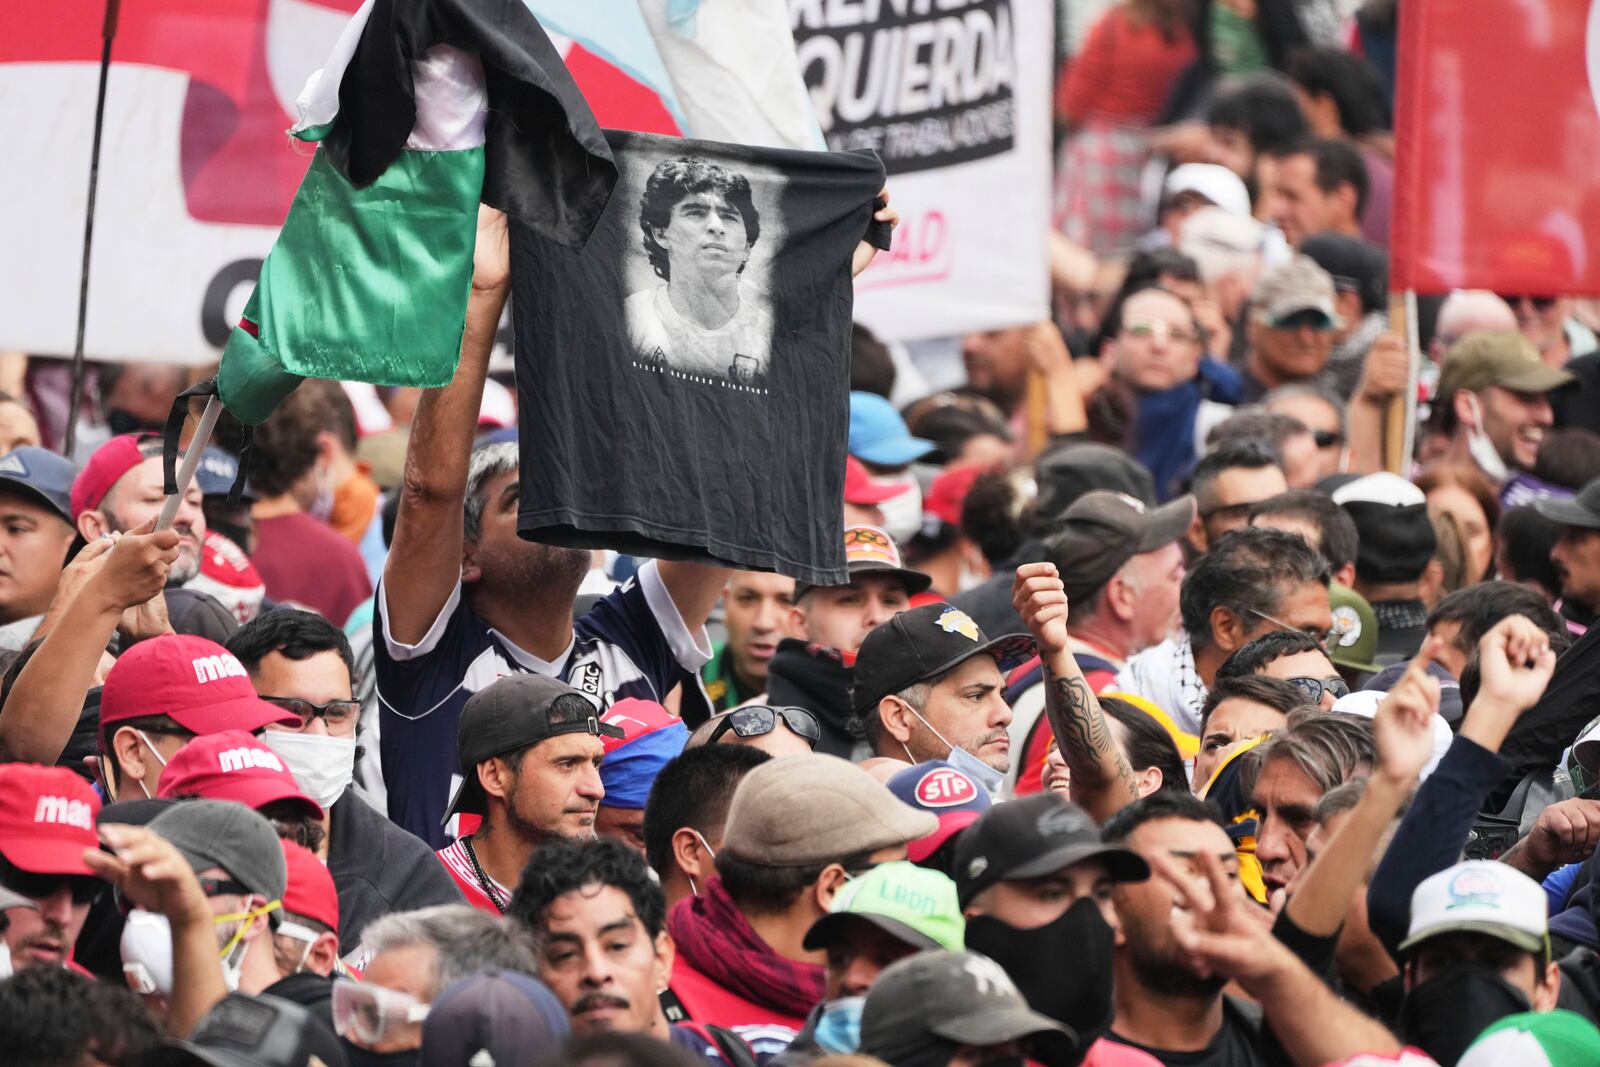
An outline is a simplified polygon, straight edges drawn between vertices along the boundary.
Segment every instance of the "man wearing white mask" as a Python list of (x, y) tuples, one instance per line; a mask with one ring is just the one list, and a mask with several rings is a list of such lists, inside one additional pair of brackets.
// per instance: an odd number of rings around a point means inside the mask
[(301, 789), (325, 809), (326, 836), (320, 850), (337, 887), (340, 916), (340, 953), (347, 959), (360, 948), (362, 930), (369, 922), (388, 913), (461, 902), (460, 893), (423, 841), (393, 824), (353, 787), (360, 702), (353, 698), (351, 650), (343, 634), (319, 614), (287, 609), (266, 613), (235, 632), (227, 646), (248, 671), (256, 691), (264, 700), (295, 713), (299, 724), (273, 727), (263, 738), (290, 769)]
[(1447, 440), (1445, 458), (1475, 464), (1499, 484), (1518, 472), (1531, 470), (1544, 435), (1554, 422), (1548, 393), (1574, 380), (1568, 372), (1545, 365), (1536, 349), (1518, 333), (1508, 330), (1471, 332), (1449, 348), (1441, 367), (1438, 394), (1432, 408), (1432, 431)]

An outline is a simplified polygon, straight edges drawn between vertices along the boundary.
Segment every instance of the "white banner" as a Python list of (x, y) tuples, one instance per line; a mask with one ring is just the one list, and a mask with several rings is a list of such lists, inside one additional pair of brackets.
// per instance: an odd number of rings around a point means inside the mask
[(789, 0), (799, 63), (830, 148), (873, 148), (886, 164), (893, 203), (903, 218), (890, 253), (882, 253), (856, 283), (855, 317), (885, 339), (914, 340), (1031, 322), (1049, 317), (1048, 246), (1054, 5), (1043, 0)]

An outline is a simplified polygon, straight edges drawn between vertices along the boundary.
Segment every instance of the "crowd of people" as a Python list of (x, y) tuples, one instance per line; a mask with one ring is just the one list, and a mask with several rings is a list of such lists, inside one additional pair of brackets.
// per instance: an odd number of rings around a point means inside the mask
[[(489, 1067), (539, 1063), (631, 1067), (1309, 1067), (1600, 1064), (1600, 316), (1565, 295), (1456, 291), (1419, 301), (1417, 362), (1387, 312), (1394, 0), (1062, 0), (1053, 320), (962, 337), (960, 380), (939, 391), (937, 363), (855, 327), (843, 500), (816, 500), (816, 523), (843, 530), (846, 585), (531, 543), (518, 537), (520, 451), (508, 374), (492, 357), (510, 286), (505, 226), (484, 213), (455, 380), (428, 391), (306, 380), (248, 440), (225, 418), (166, 529), (163, 427), (189, 372), (159, 365), (103, 365), (69, 456), (58, 365), (1, 360), (0, 581), (0, 1062), (19, 1067)], [(1415, 436), (1388, 414), (1416, 399)]]

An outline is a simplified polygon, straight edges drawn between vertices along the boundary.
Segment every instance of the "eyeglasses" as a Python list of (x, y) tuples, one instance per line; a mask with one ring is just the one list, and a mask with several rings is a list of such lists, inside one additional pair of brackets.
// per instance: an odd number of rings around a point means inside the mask
[(1514, 308), (1526, 300), (1536, 311), (1547, 311), (1556, 303), (1557, 297), (1550, 295), (1509, 295), (1502, 298)]
[(1143, 340), (1169, 341), (1180, 344), (1199, 343), (1200, 335), (1192, 329), (1179, 326), (1175, 327), (1162, 320), (1144, 317), (1132, 317), (1124, 321), (1122, 332), (1135, 339)]
[(68, 889), (73, 905), (85, 905), (93, 902), (106, 887), (106, 883), (93, 876), (50, 873), (38, 873), (23, 870), (10, 864), (0, 882), (4, 888), (34, 901), (43, 901), (56, 895), (64, 885)]
[(779, 715), (791, 731), (804, 738), (813, 749), (820, 739), (820, 729), (816, 718), (810, 711), (796, 707), (781, 707), (754, 705), (733, 710), (726, 714), (709, 735), (706, 744), (713, 744), (731, 729), (740, 739), (765, 735), (776, 729)]
[(1202, 521), (1206, 521), (1216, 516), (1237, 514), (1244, 515), (1254, 506), (1254, 502), (1222, 505), (1198, 512), (1199, 517)]
[(330, 728), (347, 725), (358, 719), (363, 704), (356, 700), (336, 700), (320, 704), (297, 698), (266, 696), (262, 700), (292, 712), (301, 718), (302, 728), (309, 726), (314, 718), (323, 718)]
[(1325, 692), (1332, 695), (1336, 700), (1350, 693), (1350, 688), (1342, 678), (1336, 676), (1323, 679), (1319, 679), (1303, 676), (1286, 679), (1298, 688), (1306, 695), (1308, 703), (1320, 703)]
[(418, 1025), (427, 1018), (431, 1006), (419, 1002), (410, 994), (341, 977), (332, 983), (332, 1013), (335, 1030), (339, 1036), (372, 1048), (388, 1040), (405, 1027)]
[(1318, 429), (1312, 431), (1313, 440), (1318, 450), (1342, 445), (1344, 440), (1343, 435), (1336, 431)]
[(1302, 633), (1318, 642), (1324, 648), (1332, 642), (1339, 636), (1336, 630), (1332, 629), (1321, 631), (1315, 629), (1292, 626), (1284, 621), (1257, 609), (1249, 608), (1250, 612), (1265, 621), (1271, 623), (1283, 631)]

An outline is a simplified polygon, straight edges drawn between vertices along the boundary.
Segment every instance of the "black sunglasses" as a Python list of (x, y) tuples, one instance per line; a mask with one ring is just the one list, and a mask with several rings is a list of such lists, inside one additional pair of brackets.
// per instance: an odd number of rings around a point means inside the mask
[(1324, 679), (1319, 679), (1303, 676), (1287, 679), (1306, 695), (1309, 703), (1320, 703), (1324, 692), (1331, 694), (1336, 700), (1350, 693), (1349, 685), (1341, 678), (1336, 676)]
[(790, 706), (782, 707), (753, 705), (728, 712), (712, 731), (706, 743), (713, 744), (731, 729), (740, 738), (756, 737), (774, 732), (779, 715), (791, 731), (805, 739), (813, 749), (820, 738), (820, 728), (814, 715), (805, 709)]
[(107, 884), (96, 877), (87, 875), (69, 875), (54, 873), (37, 873), (22, 870), (12, 865), (7, 872), (3, 881), (4, 888), (35, 901), (43, 901), (55, 895), (64, 884), (68, 888), (72, 902), (76, 905), (92, 904)]
[(1336, 431), (1318, 429), (1312, 431), (1313, 440), (1317, 448), (1321, 449), (1341, 445), (1344, 441), (1342, 434)]
[(1555, 304), (1557, 297), (1549, 295), (1512, 295), (1504, 298), (1508, 304), (1514, 308), (1524, 300), (1528, 301), (1535, 310), (1544, 311), (1549, 309)]

